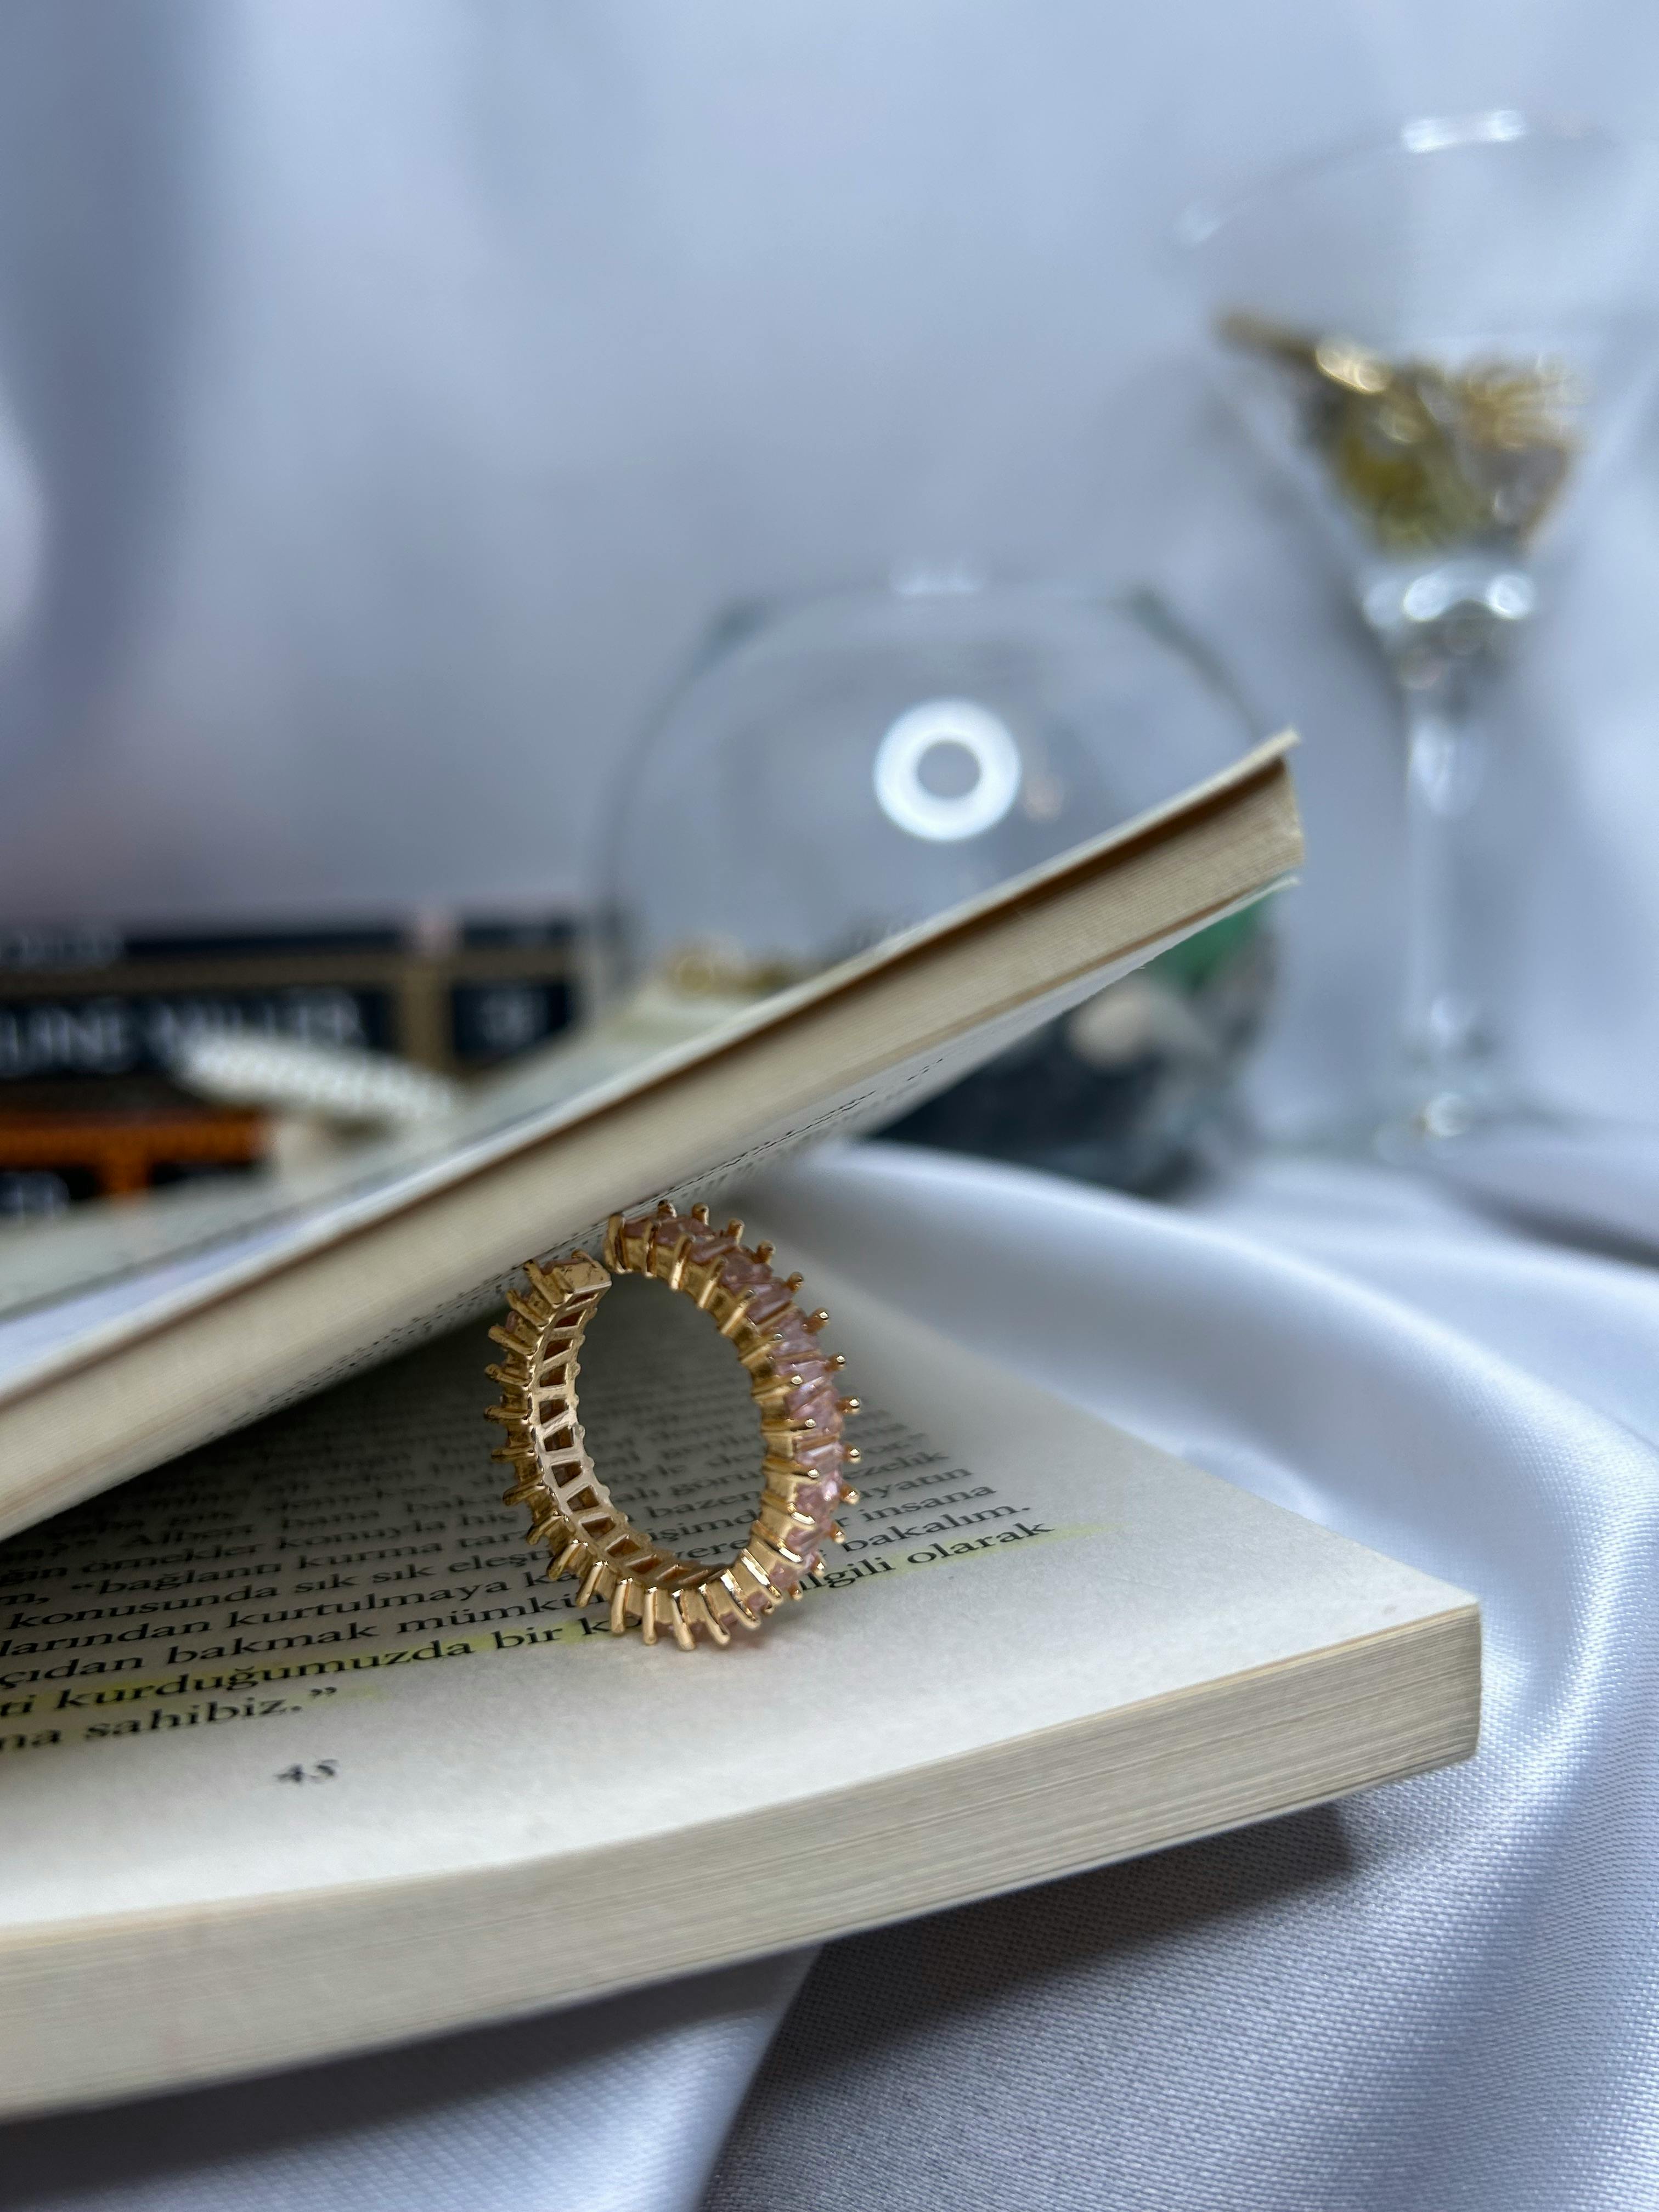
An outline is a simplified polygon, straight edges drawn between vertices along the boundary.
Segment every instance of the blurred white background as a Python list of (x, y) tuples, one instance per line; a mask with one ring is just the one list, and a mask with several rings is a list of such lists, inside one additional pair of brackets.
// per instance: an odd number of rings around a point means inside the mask
[[(1359, 1093), (1378, 1057), (1395, 996), (1399, 759), (1389, 686), (1309, 531), (1206, 390), (1197, 320), (1165, 240), (1182, 201), (1242, 172), (1413, 113), (1504, 105), (1659, 130), (1659, 14), (1624, 0), (1174, 0), (1152, 9), (1061, 0), (11, 0), (0, 18), (0, 918), (213, 916), (580, 899), (591, 884), (606, 780), (720, 607), (957, 559), (995, 574), (1152, 580), (1224, 648), (1265, 709), (1302, 727), (1310, 865), (1285, 927), (1286, 989), (1259, 1089), (1270, 1115)], [(1651, 1114), (1659, 1054), (1659, 459), (1651, 427), (1572, 562), (1533, 647), (1513, 732), (1516, 862), (1535, 878), (1527, 926), (1539, 982), (1526, 1045), (1570, 1097)]]

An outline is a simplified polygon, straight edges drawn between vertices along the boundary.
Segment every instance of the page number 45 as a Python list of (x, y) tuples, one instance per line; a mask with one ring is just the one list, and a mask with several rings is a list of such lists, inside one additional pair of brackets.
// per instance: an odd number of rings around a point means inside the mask
[(279, 1782), (299, 1784), (329, 1781), (336, 1778), (339, 1763), (332, 1759), (324, 1759), (308, 1765), (295, 1765), (279, 1772), (274, 1778)]

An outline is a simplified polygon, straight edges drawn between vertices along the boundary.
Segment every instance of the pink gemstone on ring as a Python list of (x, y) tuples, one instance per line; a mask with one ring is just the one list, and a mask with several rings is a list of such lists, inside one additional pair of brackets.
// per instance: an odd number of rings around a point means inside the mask
[(792, 1538), (790, 1548), (802, 1559), (799, 1566), (785, 1559), (773, 1572), (772, 1578), (777, 1586), (787, 1589), (797, 1585), (805, 1576), (817, 1572), (820, 1564), (817, 1537), (806, 1537), (806, 1532), (799, 1532)]
[(726, 1289), (735, 1297), (750, 1292), (747, 1317), (757, 1322), (789, 1304), (789, 1292), (768, 1266), (738, 1249), (723, 1262), (720, 1277)]
[(818, 1337), (806, 1327), (805, 1319), (793, 1305), (779, 1316), (774, 1330), (773, 1349), (777, 1364), (781, 1365), (792, 1361), (798, 1364), (801, 1359), (820, 1359), (823, 1356)]
[(782, 1362), (781, 1374), (785, 1377), (799, 1376), (799, 1382), (792, 1382), (788, 1395), (790, 1403), (803, 1398), (809, 1391), (827, 1389), (830, 1384), (830, 1370), (823, 1360)]
[(821, 1481), (796, 1486), (793, 1501), (797, 1510), (811, 1515), (823, 1527), (826, 1527), (842, 1493), (842, 1486), (836, 1475), (826, 1475)]
[(786, 1403), (790, 1419), (796, 1421), (813, 1420), (817, 1435), (827, 1438), (839, 1437), (843, 1421), (836, 1394), (827, 1380), (819, 1378), (788, 1394)]
[(691, 1234), (691, 1255), (700, 1262), (704, 1262), (732, 1248), (732, 1241), (723, 1231), (717, 1230), (709, 1225), (688, 1223), (686, 1226)]

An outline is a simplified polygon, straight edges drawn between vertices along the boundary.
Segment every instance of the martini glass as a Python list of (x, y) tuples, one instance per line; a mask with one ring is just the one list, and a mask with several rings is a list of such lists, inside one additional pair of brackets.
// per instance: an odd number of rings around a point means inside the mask
[(1183, 217), (1178, 234), (1207, 313), (1223, 386), (1251, 430), (1299, 489), (1399, 686), (1406, 744), (1406, 974), (1397, 1049), (1387, 1096), (1366, 1122), (1365, 1139), (1389, 1154), (1419, 1153), (1426, 1143), (1561, 1122), (1517, 1080), (1503, 1018), (1523, 856), (1507, 848), (1491, 799), (1505, 763), (1499, 674), (1540, 606), (1539, 550), (1566, 542), (1646, 398), (1659, 358), (1659, 148), (1593, 128), (1501, 112), (1409, 123), (1392, 133), (1283, 170)]

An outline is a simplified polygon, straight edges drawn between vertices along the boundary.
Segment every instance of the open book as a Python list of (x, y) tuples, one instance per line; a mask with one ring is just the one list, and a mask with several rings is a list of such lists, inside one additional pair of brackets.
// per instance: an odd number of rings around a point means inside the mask
[[(842, 1932), (1127, 1856), (1462, 1758), (1474, 1747), (1479, 1703), (1478, 1613), (1463, 1595), (1209, 1476), (989, 1366), (789, 1249), (828, 1304), (862, 1398), (860, 1504), (846, 1512), (847, 1552), (759, 1637), (722, 1650), (611, 1638), (529, 1553), (490, 1456), (480, 1328), (427, 1346), (0, 1545), (0, 2111), (15, 2113), (204, 2080), (408, 2039)], [(740, 1367), (702, 1315), (657, 1284), (619, 1279), (583, 1352), (583, 1416), (596, 1459), (660, 1534), (694, 1557), (729, 1553), (752, 1514), (756, 1415)]]
[(14, 1529), (492, 1307), (519, 1265), (589, 1235), (607, 1213), (670, 1192), (684, 1205), (811, 1137), (877, 1126), (1161, 950), (1282, 883), (1301, 855), (1285, 736), (1184, 797), (703, 1034), (671, 1044), (626, 1021), (515, 1070), (446, 1126), (361, 1153), (335, 1174), (245, 1192), (192, 1194), (0, 1237), (0, 1531)]

